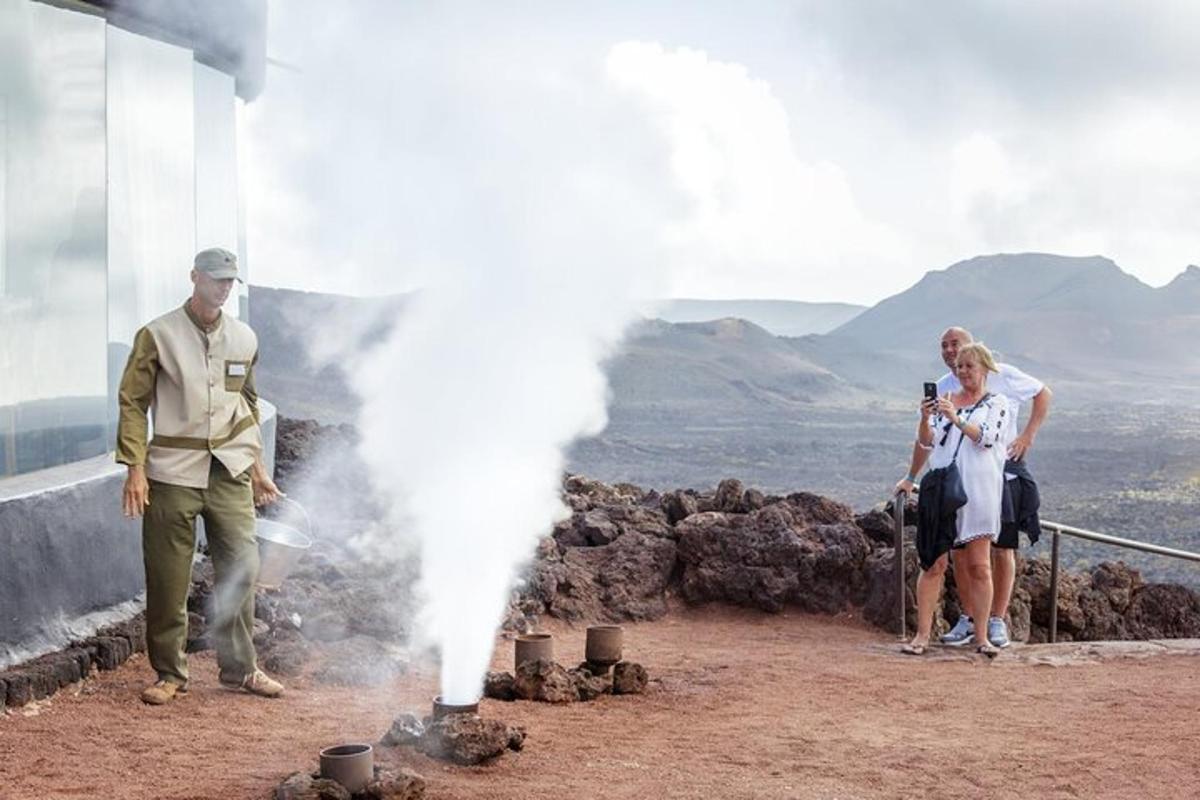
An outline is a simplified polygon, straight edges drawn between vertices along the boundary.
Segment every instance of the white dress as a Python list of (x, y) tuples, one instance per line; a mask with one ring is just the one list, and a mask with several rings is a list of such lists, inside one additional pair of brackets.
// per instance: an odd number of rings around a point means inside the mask
[(962, 422), (981, 426), (982, 436), (978, 443), (963, 437), (962, 432), (938, 412), (929, 419), (933, 433), (933, 449), (929, 463), (931, 469), (950, 465), (961, 438), (962, 444), (958, 451), (957, 462), (968, 501), (958, 512), (956, 546), (983, 536), (996, 540), (1000, 533), (1003, 474), (1006, 452), (1003, 444), (1009, 428), (1015, 424), (1009, 413), (1009, 403), (1003, 395), (991, 394), (969, 415), (970, 407), (956, 409)]

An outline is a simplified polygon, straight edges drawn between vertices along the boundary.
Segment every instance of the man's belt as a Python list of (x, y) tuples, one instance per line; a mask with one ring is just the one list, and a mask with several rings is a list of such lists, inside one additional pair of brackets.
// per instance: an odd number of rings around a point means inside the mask
[(178, 449), (199, 450), (203, 451), (214, 450), (228, 443), (255, 424), (253, 416), (246, 416), (236, 422), (228, 434), (211, 440), (197, 437), (155, 435), (150, 442), (150, 446)]

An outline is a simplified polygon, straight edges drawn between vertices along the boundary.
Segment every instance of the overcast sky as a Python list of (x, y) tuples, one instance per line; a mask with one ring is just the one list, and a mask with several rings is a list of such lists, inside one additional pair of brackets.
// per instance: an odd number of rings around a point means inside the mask
[[(1200, 256), (1200, 6), (1191, 2), (1014, 1), (716, 2), (491, 3), (271, 0), (269, 55), (295, 68), (270, 67), (265, 93), (247, 108), (245, 131), (251, 277), (256, 284), (374, 295), (416, 289), (449, 264), (489, 270), (489, 248), (500, 228), (535, 242), (543, 238), (545, 187), (561, 173), (577, 174), (612, 201), (615, 237), (635, 213), (654, 234), (647, 253), (661, 268), (663, 293), (678, 297), (775, 298), (872, 303), (908, 287), (927, 271), (983, 253), (1032, 251), (1107, 256), (1151, 285), (1162, 285)], [(564, 270), (574, 264), (569, 247), (561, 248)]]

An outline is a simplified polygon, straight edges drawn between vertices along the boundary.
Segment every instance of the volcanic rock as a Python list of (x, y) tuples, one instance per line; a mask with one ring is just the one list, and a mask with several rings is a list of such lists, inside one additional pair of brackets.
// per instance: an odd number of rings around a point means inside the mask
[(511, 701), (516, 700), (518, 696), (514, 677), (511, 673), (498, 671), (489, 671), (485, 677), (483, 688), (483, 697), (504, 701)]
[(699, 512), (698, 502), (694, 494), (684, 490), (667, 492), (662, 495), (660, 503), (668, 523), (673, 526), (682, 520), (694, 514)]
[(352, 794), (344, 787), (332, 779), (316, 778), (306, 773), (298, 772), (291, 775), (275, 789), (275, 800), (352, 800)]
[(187, 632), (185, 646), (185, 652), (190, 653), (202, 652), (213, 648), (213, 646), (208, 637), (208, 630), (205, 616), (190, 610), (187, 614)]
[(312, 648), (304, 638), (295, 630), (276, 628), (265, 644), (259, 651), (259, 657), (265, 668), (270, 672), (285, 677), (293, 677), (300, 674), (311, 656)]
[(596, 547), (571, 547), (560, 557), (540, 567), (533, 578), (540, 586), (540, 591), (548, 597), (547, 610), (556, 616), (571, 620), (604, 620), (615, 621), (653, 619), (663, 616), (667, 610), (665, 593), (675, 565), (676, 544), (670, 539), (629, 531), (608, 545)]
[(555, 662), (540, 660), (523, 662), (517, 669), (514, 682), (514, 689), (517, 696), (524, 699), (555, 703), (563, 703), (575, 701), (578, 696), (576, 685), (571, 676), (565, 668)]
[(799, 492), (787, 495), (786, 502), (793, 510), (793, 516), (798, 524), (822, 524), (853, 523), (855, 516), (853, 510), (848, 506), (825, 497), (807, 492)]
[(854, 517), (854, 522), (868, 539), (874, 543), (891, 546), (894, 544), (894, 521), (892, 517), (880, 510), (873, 510)]
[(612, 693), (616, 695), (623, 694), (640, 694), (644, 692), (648, 682), (648, 674), (644, 667), (636, 663), (623, 661), (616, 664), (613, 669)]
[(574, 689), (576, 699), (580, 701), (591, 701), (600, 695), (611, 691), (612, 687), (606, 675), (596, 675), (588, 667), (584, 667), (567, 670)]
[(32, 682), (28, 674), (17, 670), (0, 673), (0, 682), (6, 686), (6, 705), (10, 707), (22, 706), (30, 702), (33, 698)]
[(570, 475), (563, 480), (563, 489), (572, 508), (578, 511), (584, 511), (600, 506), (635, 504), (641, 500), (644, 495), (640, 488), (627, 483), (610, 486), (600, 481), (577, 475)]
[(100, 670), (111, 670), (115, 669), (127, 660), (132, 653), (133, 649), (128, 639), (114, 636), (96, 636), (85, 641), (83, 645), (91, 655), (92, 659)]
[(526, 735), (522, 728), (509, 726), (499, 720), (483, 719), (476, 714), (452, 713), (430, 722), (418, 744), (419, 750), (429, 756), (462, 765), (473, 765), (492, 759), (504, 753), (508, 749), (521, 750)]
[[(868, 556), (864, 566), (867, 594), (862, 610), (864, 619), (881, 628), (899, 634), (894, 549), (882, 549)], [(905, 591), (905, 623), (909, 632), (915, 629), (917, 623), (916, 596), (916, 582), (919, 572), (919, 564), (915, 546), (909, 543), (904, 549), (906, 586)]]
[(848, 509), (827, 501), (810, 500), (808, 496), (796, 495), (803, 503), (776, 503), (746, 515), (706, 512), (694, 515), (680, 523), (679, 559), (682, 564), (681, 593), (691, 603), (721, 601), (777, 612), (789, 603), (807, 610), (835, 613), (850, 603), (861, 603), (865, 596), (863, 568), (871, 546), (853, 522), (809, 524), (811, 520), (850, 515)]
[(425, 727), (423, 723), (416, 715), (409, 712), (405, 712), (396, 717), (388, 730), (381, 739), (381, 744), (391, 747), (415, 745), (424, 733)]
[(424, 778), (415, 772), (406, 768), (400, 768), (394, 771), (390, 769), (382, 769), (376, 766), (374, 780), (366, 786), (362, 796), (368, 800), (420, 800), (425, 797), (426, 782)]
[(1128, 612), (1128, 630), (1132, 637), (1139, 639), (1162, 638), (1200, 638), (1200, 595), (1182, 586), (1174, 584), (1151, 584), (1139, 588), (1133, 595)]
[(722, 480), (718, 486), (712, 502), (712, 510), (730, 513), (744, 513), (745, 509), (742, 505), (742, 497), (745, 490), (741, 481), (729, 478)]

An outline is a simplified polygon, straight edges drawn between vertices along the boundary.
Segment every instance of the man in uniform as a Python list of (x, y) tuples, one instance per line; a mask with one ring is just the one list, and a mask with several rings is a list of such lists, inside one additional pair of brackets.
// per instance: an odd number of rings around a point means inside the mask
[[(197, 253), (191, 275), (195, 290), (183, 306), (155, 319), (138, 331), (119, 387), (119, 419), (116, 460), (129, 468), (123, 491), (123, 510), (127, 517), (143, 516), (143, 551), (146, 580), (146, 641), (150, 661), (158, 680), (142, 692), (142, 701), (158, 706), (187, 691), (188, 671), (185, 651), (188, 597), (195, 544), (195, 517), (202, 516), (216, 575), (214, 635), (221, 685), (266, 697), (280, 696), (284, 687), (257, 668), (253, 642), (254, 584), (258, 569), (254, 506), (273, 503), (280, 494), (264, 466), (253, 367), (257, 359), (257, 338), (248, 325), (220, 311), (238, 277), (236, 255), (217, 247)], [(148, 441), (148, 411), (153, 410), (153, 438)]]
[[(1022, 461), (1033, 445), (1036, 435), (1049, 413), (1052, 395), (1049, 387), (1010, 364), (998, 363), (999, 374), (989, 376), (987, 387), (993, 393), (1004, 395), (1008, 401), (1009, 419), (1013, 421), (1005, 437), (1008, 460), (1005, 465), (1005, 481), (1011, 481), (1022, 475), (1028, 476)], [(1016, 526), (1005, 526), (992, 549), (993, 600), (987, 630), (988, 639), (993, 645), (1003, 648), (1010, 644), (1006, 620), (1016, 575), (1016, 552), (1019, 542)], [(951, 327), (944, 332), (941, 339), (941, 354), (950, 371), (937, 381), (938, 396), (959, 391), (961, 387), (954, 372), (959, 348), (974, 341), (972, 335), (962, 327)], [(908, 476), (896, 484), (896, 490), (913, 491), (917, 477), (929, 458), (929, 453), (918, 442), (913, 449)], [(970, 643), (974, 634), (974, 621), (964, 613), (949, 632), (940, 638), (944, 644), (958, 646)], [(1017, 436), (1016, 427), (1021, 403), (1032, 400), (1032, 410), (1023, 430)], [(961, 596), (963, 587), (959, 586), (960, 596), (964, 608), (969, 606)]]

